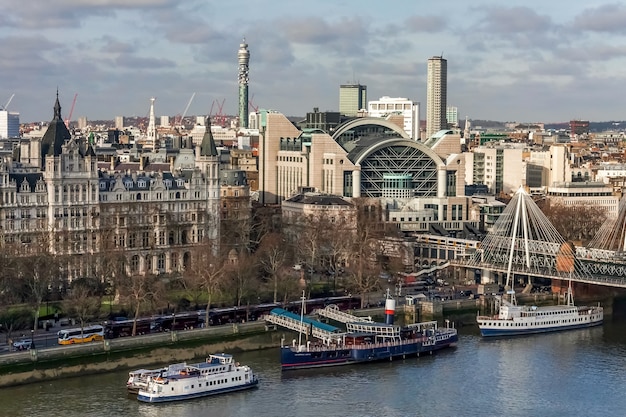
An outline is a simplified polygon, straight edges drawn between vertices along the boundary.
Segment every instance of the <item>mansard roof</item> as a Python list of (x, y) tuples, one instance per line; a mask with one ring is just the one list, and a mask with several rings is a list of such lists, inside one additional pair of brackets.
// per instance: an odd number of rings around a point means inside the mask
[(65, 142), (71, 138), (71, 135), (61, 116), (61, 107), (60, 105), (57, 91), (56, 101), (54, 107), (54, 116), (47, 129), (42, 139), (41, 146), (42, 165), (45, 170), (45, 163), (44, 165), (46, 155), (52, 155), (57, 156), (62, 154), (62, 147)]
[[(108, 173), (99, 171), (99, 182), (107, 184), (104, 187), (100, 186), (100, 191), (111, 191), (119, 179), (128, 191), (146, 191), (152, 189), (155, 184), (162, 182), (164, 187), (169, 190), (186, 189), (185, 184), (187, 178), (184, 176), (175, 176), (170, 172), (154, 173), (142, 172), (138, 172), (130, 175), (121, 173)], [(184, 182), (179, 185), (178, 180), (182, 180)]]
[(312, 192), (303, 193), (297, 194), (286, 200), (286, 201), (290, 202), (299, 203), (307, 205), (314, 205), (329, 206), (333, 205), (342, 206), (352, 206), (352, 203), (344, 199), (340, 196), (335, 195), (318, 193)]
[(36, 173), (9, 173), (9, 180), (12, 181), (14, 180), (16, 184), (16, 191), (19, 193), (21, 190), (23, 182), (27, 181), (30, 192), (35, 192), (37, 183), (43, 179), (43, 175), (40, 171)]

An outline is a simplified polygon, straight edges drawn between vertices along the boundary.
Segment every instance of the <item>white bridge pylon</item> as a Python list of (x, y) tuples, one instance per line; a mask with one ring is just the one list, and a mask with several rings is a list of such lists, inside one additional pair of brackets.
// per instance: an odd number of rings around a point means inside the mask
[(483, 241), (473, 257), (466, 262), (469, 267), (507, 273), (507, 287), (514, 274), (585, 281), (593, 281), (588, 271), (576, 255), (576, 247), (570, 242), (566, 242), (524, 189), (520, 187)]

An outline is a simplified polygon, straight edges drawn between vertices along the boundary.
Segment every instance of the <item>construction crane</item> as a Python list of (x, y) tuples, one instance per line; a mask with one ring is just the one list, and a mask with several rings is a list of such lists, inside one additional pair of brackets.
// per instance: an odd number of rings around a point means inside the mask
[(254, 112), (258, 112), (258, 106), (253, 104), (254, 95), (255, 94), (253, 94), (250, 99), (248, 105), (249, 103), (249, 107), (253, 109), (251, 110), (254, 110)]
[(73, 112), (77, 98), (77, 93), (76, 93), (73, 99), (73, 100), (68, 117), (65, 122), (67, 128), (69, 129), (70, 124)]
[(8, 101), (7, 102), (4, 106), (4, 107), (1, 108), (1, 110), (5, 110), (5, 112), (8, 108), (8, 107), (15, 95), (16, 94), (12, 94)]
[(221, 126), (225, 128), (226, 121), (226, 117), (223, 113), (223, 108), (225, 100), (225, 98), (220, 102), (216, 102), (216, 103), (218, 107), (218, 112), (216, 115), (216, 123)]
[(180, 124), (181, 126), (184, 125), (184, 119), (191, 104), (196, 94), (196, 92), (194, 92), (188, 102), (186, 107), (185, 108), (180, 120)]

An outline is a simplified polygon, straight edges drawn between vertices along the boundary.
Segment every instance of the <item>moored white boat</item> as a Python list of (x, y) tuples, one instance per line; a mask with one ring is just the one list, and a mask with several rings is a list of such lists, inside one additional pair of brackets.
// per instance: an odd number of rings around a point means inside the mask
[(138, 394), (139, 390), (146, 388), (149, 378), (158, 376), (165, 377), (171, 373), (174, 374), (178, 373), (188, 365), (185, 363), (177, 363), (165, 367), (154, 369), (138, 369), (129, 372), (129, 377), (127, 381), (127, 389), (129, 394)]
[(178, 372), (170, 372), (160, 375), (148, 377), (146, 387), (139, 390), (137, 397), (139, 401), (148, 402), (166, 402), (183, 400), (254, 388), (258, 385), (258, 379), (249, 366), (234, 363), (232, 355), (222, 353), (210, 355), (204, 363), (186, 366)]
[(566, 304), (554, 306), (520, 306), (515, 303), (514, 293), (510, 292), (513, 303), (502, 297), (498, 297), (499, 304), (498, 314), (494, 316), (478, 316), (477, 321), (482, 336), (509, 336), (549, 332), (580, 328), (590, 327), (602, 324), (603, 320), (603, 308), (599, 306), (578, 306), (574, 305), (570, 282), (568, 287)]

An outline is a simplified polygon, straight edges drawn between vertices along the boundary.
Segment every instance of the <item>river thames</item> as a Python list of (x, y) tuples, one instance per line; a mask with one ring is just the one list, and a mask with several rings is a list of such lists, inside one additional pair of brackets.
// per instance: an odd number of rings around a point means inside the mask
[(316, 417), (325, 416), (621, 416), (626, 414), (626, 342), (624, 306), (616, 306), (613, 317), (607, 317), (601, 327), (541, 335), (491, 340), (481, 339), (475, 326), (461, 328), (458, 346), (433, 355), (387, 362), (314, 370), (280, 373), (278, 349), (236, 354), (234, 359), (252, 367), (260, 378), (259, 388), (255, 390), (168, 404), (144, 404), (127, 395), (125, 387), (127, 372), (79, 377), (0, 390), (0, 416), (62, 417), (77, 416), (216, 417), (239, 416), (267, 417), (286, 416)]

